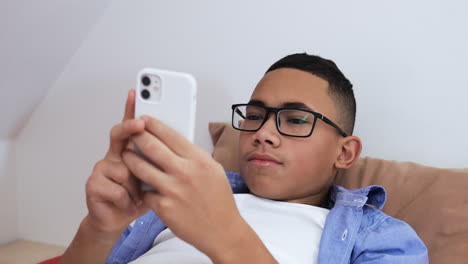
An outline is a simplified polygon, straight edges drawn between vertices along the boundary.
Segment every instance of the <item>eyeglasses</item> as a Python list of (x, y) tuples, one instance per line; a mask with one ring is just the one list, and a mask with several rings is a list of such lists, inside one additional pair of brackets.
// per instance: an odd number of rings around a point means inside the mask
[(276, 108), (247, 104), (234, 104), (232, 107), (232, 124), (233, 128), (242, 131), (254, 132), (259, 130), (267, 120), (270, 113), (274, 113), (276, 117), (276, 127), (280, 134), (295, 137), (309, 137), (313, 132), (317, 119), (321, 119), (327, 124), (335, 128), (344, 138), (348, 135), (345, 132), (329, 119), (321, 114), (316, 112), (301, 109), (289, 108)]

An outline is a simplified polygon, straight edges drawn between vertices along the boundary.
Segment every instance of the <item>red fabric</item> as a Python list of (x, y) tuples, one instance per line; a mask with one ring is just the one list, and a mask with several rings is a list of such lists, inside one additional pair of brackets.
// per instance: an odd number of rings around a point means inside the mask
[(58, 263), (58, 262), (61, 257), (62, 256), (60, 256), (47, 260), (44, 261), (37, 264), (54, 264)]

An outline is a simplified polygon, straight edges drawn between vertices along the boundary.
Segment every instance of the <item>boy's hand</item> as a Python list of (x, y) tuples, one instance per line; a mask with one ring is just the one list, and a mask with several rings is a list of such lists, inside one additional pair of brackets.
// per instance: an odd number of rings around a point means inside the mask
[(136, 133), (141, 133), (144, 129), (144, 120), (134, 120), (135, 90), (130, 90), (126, 103), (125, 112), (122, 122), (112, 128), (110, 135), (110, 144), (109, 149), (103, 160), (97, 162), (86, 184), (86, 199), (89, 212), (85, 222), (97, 231), (108, 233), (114, 233), (119, 235), (132, 221), (149, 210), (141, 201), (141, 195), (137, 179), (133, 176), (124, 163), (121, 157), (122, 152), (126, 149), (130, 137)]
[(218, 163), (207, 153), (166, 125), (153, 118), (144, 116), (145, 124), (145, 131), (131, 137), (131, 141), (136, 144), (143, 154), (157, 166), (155, 166), (141, 158), (131, 151), (124, 152), (123, 160), (133, 174), (141, 180), (154, 188), (157, 192), (146, 192), (143, 199), (144, 203), (153, 209), (166, 225), (180, 238), (191, 244), (209, 256), (226, 248), (226, 243), (235, 243), (239, 236), (240, 227), (246, 225), (237, 209), (229, 182), (222, 166)]
[(115, 243), (128, 225), (135, 219), (149, 210), (141, 200), (141, 195), (136, 178), (130, 172), (122, 160), (121, 154), (128, 144), (129, 138), (134, 134), (144, 132), (144, 120), (134, 120), (135, 91), (131, 90), (128, 95), (123, 121), (111, 129), (109, 149), (103, 160), (97, 162), (86, 184), (86, 200), (88, 208), (88, 214), (83, 220), (72, 242), (62, 256), (59, 262), (68, 264), (79, 263), (105, 263)]

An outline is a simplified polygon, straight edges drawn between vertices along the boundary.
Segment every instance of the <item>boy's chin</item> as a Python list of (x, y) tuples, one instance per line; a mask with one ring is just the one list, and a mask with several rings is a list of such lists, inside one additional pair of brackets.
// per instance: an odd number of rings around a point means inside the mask
[(248, 188), (251, 193), (257, 196), (264, 198), (276, 200), (280, 200), (282, 196), (282, 192), (284, 192), (284, 185), (274, 180), (274, 176), (268, 174), (260, 173), (254, 171), (250, 171), (243, 175), (244, 181)]

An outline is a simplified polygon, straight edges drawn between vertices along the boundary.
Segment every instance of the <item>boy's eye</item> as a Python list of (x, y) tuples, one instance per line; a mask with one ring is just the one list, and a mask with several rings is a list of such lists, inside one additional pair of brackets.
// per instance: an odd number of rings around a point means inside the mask
[(263, 116), (262, 115), (254, 114), (247, 114), (246, 119), (246, 120), (250, 120), (255, 121), (264, 119), (263, 118)]
[(284, 112), (282, 116), (283, 116), (284, 120), (289, 124), (296, 125), (304, 124), (308, 124), (309, 123), (310, 115), (302, 113), (294, 112)]
[(306, 116), (305, 118), (292, 118), (288, 119), (288, 123), (295, 124), (303, 124), (310, 123), (307, 120)]

